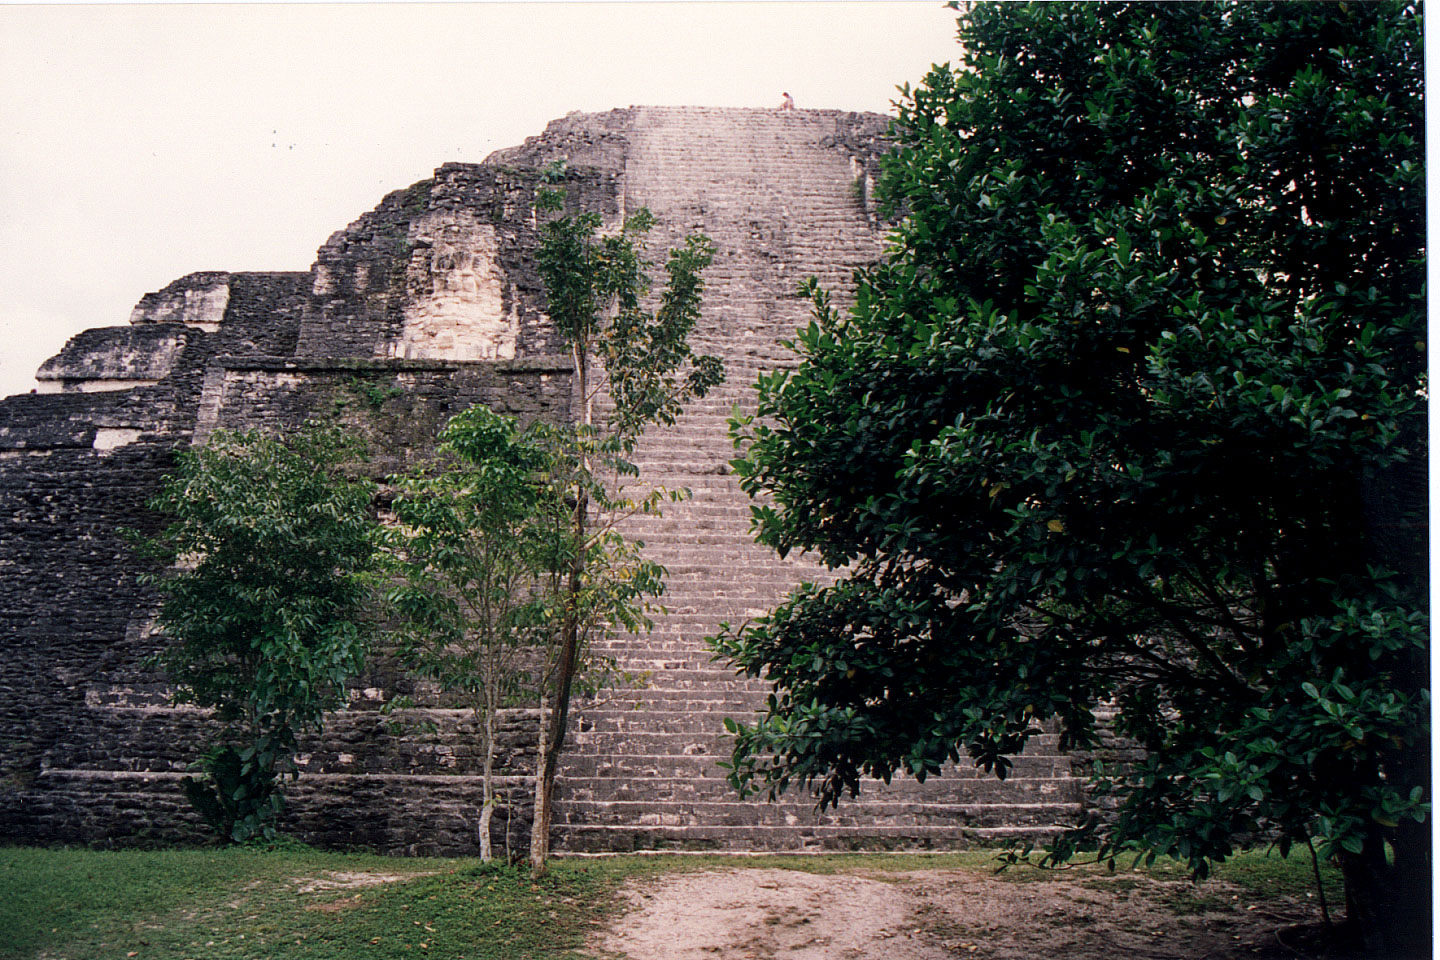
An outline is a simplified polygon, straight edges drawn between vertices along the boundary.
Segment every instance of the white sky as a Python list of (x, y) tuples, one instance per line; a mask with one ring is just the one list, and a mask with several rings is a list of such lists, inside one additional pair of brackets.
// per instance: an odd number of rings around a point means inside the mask
[(953, 14), (941, 2), (563, 3), (0, 6), (0, 397), (30, 390), (35, 369), (81, 329), (127, 323), (131, 307), (144, 294), (196, 270), (306, 270), (324, 239), (375, 205), (385, 193), (425, 178), (444, 161), (479, 161), (495, 149), (515, 145), (571, 110), (599, 111), (636, 104), (774, 106), (787, 89), (800, 106), (888, 112), (899, 83), (918, 84), (932, 63), (958, 60)]

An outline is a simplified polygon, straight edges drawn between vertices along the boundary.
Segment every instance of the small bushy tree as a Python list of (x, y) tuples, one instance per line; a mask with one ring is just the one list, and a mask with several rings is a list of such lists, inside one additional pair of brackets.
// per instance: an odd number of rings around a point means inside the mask
[(938, 67), (902, 98), (881, 189), (903, 214), (888, 260), (861, 277), (853, 311), (840, 315), (816, 292), (816, 320), (794, 340), (800, 368), (760, 378), (760, 419), (736, 423), (742, 485), (770, 499), (757, 509), (759, 540), (781, 550), (812, 549), (842, 575), (832, 587), (804, 589), (759, 622), (720, 637), (721, 651), (778, 688), (767, 716), (737, 729), (734, 782), (776, 793), (797, 782), (814, 786), (825, 804), (859, 791), (863, 776), (930, 775), (963, 756), (1003, 777), (1042, 719), (1059, 718), (1065, 750), (1097, 744), (1096, 708), (1113, 705), (1116, 729), (1145, 747), (1146, 760), (1103, 772), (1117, 815), (1060, 839), (1049, 856), (1178, 855), (1200, 874), (1244, 842), (1268, 836), (1340, 861), (1350, 913), (1370, 956), (1425, 955), (1430, 913), (1428, 615), (1424, 552), (1426, 393), (1422, 30), (1416, 3), (967, 4), (961, 23), (964, 68)]
[(175, 686), (175, 700), (212, 708), (223, 730), (198, 762), (203, 776), (184, 781), (190, 801), (225, 841), (274, 836), (273, 820), (283, 807), (281, 780), (298, 775), (294, 762), (297, 733), (320, 729), (325, 712), (343, 703), (345, 681), (359, 671), (372, 627), (370, 619), (378, 528), (372, 513), (373, 483), (346, 476), (342, 467), (359, 456), (355, 445), (336, 429), (310, 425), (288, 436), (216, 431), (205, 446), (181, 452), (175, 468), (149, 506), (170, 520), (161, 532), (139, 546), (167, 569), (147, 579), (161, 594), (157, 624), (167, 643), (155, 657)]
[(478, 725), (484, 778), (478, 832), (482, 861), (492, 860), (491, 824), (498, 801), (494, 778), (498, 711), (528, 693), (526, 659), (546, 650), (548, 616), (556, 589), (557, 531), (565, 531), (570, 514), (552, 478), (564, 431), (537, 423), (522, 432), (515, 420), (478, 405), (449, 420), (439, 436), (440, 463), (414, 475), (392, 478), (398, 489), (393, 508), (397, 523), (390, 539), (398, 580), (387, 596), (401, 624), (403, 658), (418, 672), (464, 700)]

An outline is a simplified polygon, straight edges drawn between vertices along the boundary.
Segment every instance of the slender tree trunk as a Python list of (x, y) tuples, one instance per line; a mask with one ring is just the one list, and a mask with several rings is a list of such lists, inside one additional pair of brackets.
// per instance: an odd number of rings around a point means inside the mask
[[(580, 628), (578, 603), (585, 571), (584, 551), (589, 508), (587, 491), (581, 483), (576, 486), (576, 501), (571, 521), (574, 552), (564, 588), (566, 599), (556, 674), (552, 690), (554, 706), (546, 717), (544, 694), (542, 699), (535, 785), (535, 812), (532, 827), (530, 862), (532, 877), (543, 876), (548, 866), (549, 838), (553, 809), (553, 789), (559, 756), (564, 744), (573, 682), (579, 667)], [(593, 425), (593, 410), (588, 387), (588, 351), (578, 342), (572, 348), (578, 394), (581, 402), (581, 422), (587, 428)], [(591, 460), (587, 454), (582, 457), (582, 475), (588, 479)]]
[(493, 778), (493, 771), (495, 748), (495, 708), (493, 699), (486, 707), (483, 720), (484, 730), (484, 750), (482, 795), (483, 799), (478, 831), (481, 862), (490, 862), (493, 858), (493, 853), (490, 829), (495, 805), (495, 796)]
[[(553, 706), (547, 718), (542, 702), (540, 725), (540, 745), (537, 757), (535, 800), (535, 814), (531, 842), (531, 870), (534, 877), (543, 875), (547, 867), (550, 828), (553, 809), (553, 789), (560, 753), (564, 745), (573, 682), (579, 666), (579, 622), (574, 600), (578, 597), (583, 576), (583, 555), (577, 554), (572, 563), (565, 588), (570, 599), (562, 626), (560, 649), (553, 689)], [(576, 506), (575, 523), (577, 538), (583, 536), (586, 501), (582, 493)]]
[(512, 834), (514, 815), (514, 805), (513, 802), (506, 804), (505, 813), (505, 845), (506, 861), (507, 865), (515, 864), (516, 860), (513, 850), (512, 843)]
[(580, 420), (587, 427), (593, 425), (593, 406), (588, 388), (588, 350), (581, 343), (572, 344), (572, 358), (575, 370), (577, 389), (581, 403)]
[(535, 787), (534, 817), (532, 823), (530, 856), (531, 874), (532, 879), (538, 879), (544, 875), (548, 867), (549, 835), (552, 816), (551, 807), (553, 780), (538, 777)]
[[(550, 722), (542, 725), (542, 739), (548, 743), (537, 761), (535, 800), (535, 815), (532, 829), (530, 858), (532, 878), (543, 876), (548, 867), (550, 830), (553, 818), (553, 801), (554, 785), (563, 730), (564, 718), (568, 711), (557, 706), (550, 711)], [(558, 721), (560, 733), (556, 734), (554, 728)]]
[(547, 710), (548, 696), (542, 691), (539, 713), (536, 766), (534, 776), (534, 798), (530, 845), (530, 860), (532, 876), (538, 877), (544, 874), (548, 857), (548, 843), (550, 824), (550, 798), (549, 783), (544, 771), (550, 765), (548, 745)]
[(480, 847), (480, 859), (484, 862), (490, 862), (493, 858), (492, 842), (490, 833), (494, 810), (495, 806), (493, 800), (487, 799), (483, 805), (479, 821), (478, 832)]

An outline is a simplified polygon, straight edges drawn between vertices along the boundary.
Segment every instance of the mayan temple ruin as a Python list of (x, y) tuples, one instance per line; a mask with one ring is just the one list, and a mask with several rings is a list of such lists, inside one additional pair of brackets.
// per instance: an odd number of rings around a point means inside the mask
[[(525, 419), (571, 417), (570, 360), (548, 324), (536, 265), (535, 189), (547, 164), (565, 161), (571, 198), (613, 222), (644, 205), (659, 218), (651, 255), (696, 230), (717, 242), (695, 348), (725, 359), (727, 382), (670, 427), (649, 433), (635, 456), (645, 478), (694, 493), (660, 517), (634, 517), (628, 529), (669, 572), (665, 615), (649, 636), (619, 638), (603, 651), (648, 682), (577, 702), (559, 781), (554, 844), (558, 852), (652, 849), (778, 850), (929, 848), (1048, 832), (1082, 815), (1082, 782), (1048, 736), (1038, 738), (1005, 782), (967, 767), (927, 781), (869, 785), (860, 799), (819, 815), (802, 791), (777, 804), (737, 798), (717, 764), (730, 754), (721, 720), (758, 709), (767, 689), (712, 661), (703, 639), (719, 626), (767, 611), (795, 585), (825, 572), (794, 558), (783, 560), (751, 542), (749, 501), (729, 474), (731, 407), (752, 408), (756, 373), (794, 361), (779, 343), (809, 318), (796, 284), (812, 275), (844, 302), (854, 269), (881, 256), (886, 228), (870, 201), (888, 118), (845, 112), (639, 107), (557, 119), (541, 135), (475, 164), (447, 163), (426, 180), (393, 193), (323, 244), (308, 272), (195, 272), (141, 298), (126, 324), (86, 330), (38, 370), (40, 390), (0, 401), (0, 675), (0, 840), (128, 845), (203, 839), (205, 830), (178, 788), (208, 722), (201, 710), (171, 706), (164, 680), (143, 664), (155, 648), (152, 599), (136, 580), (138, 562), (118, 531), (154, 526), (144, 507), (176, 451), (220, 428), (289, 428), (312, 416), (338, 418), (369, 438), (378, 475), (423, 459), (443, 421), (476, 401)], [(436, 732), (394, 731), (379, 709), (410, 683), (380, 656), (318, 739), (305, 745), (282, 829), (306, 841), (403, 853), (474, 853), (480, 762), (468, 712), (421, 705), (409, 715), (436, 723)], [(501, 762), (518, 799), (530, 755), (515, 722)]]

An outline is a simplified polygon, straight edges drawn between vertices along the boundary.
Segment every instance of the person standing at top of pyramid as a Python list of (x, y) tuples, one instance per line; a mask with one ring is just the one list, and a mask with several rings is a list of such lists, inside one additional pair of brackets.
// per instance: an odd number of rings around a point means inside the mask
[(778, 110), (785, 111), (792, 111), (795, 109), (793, 97), (787, 92), (783, 92), (782, 95), (783, 98)]

